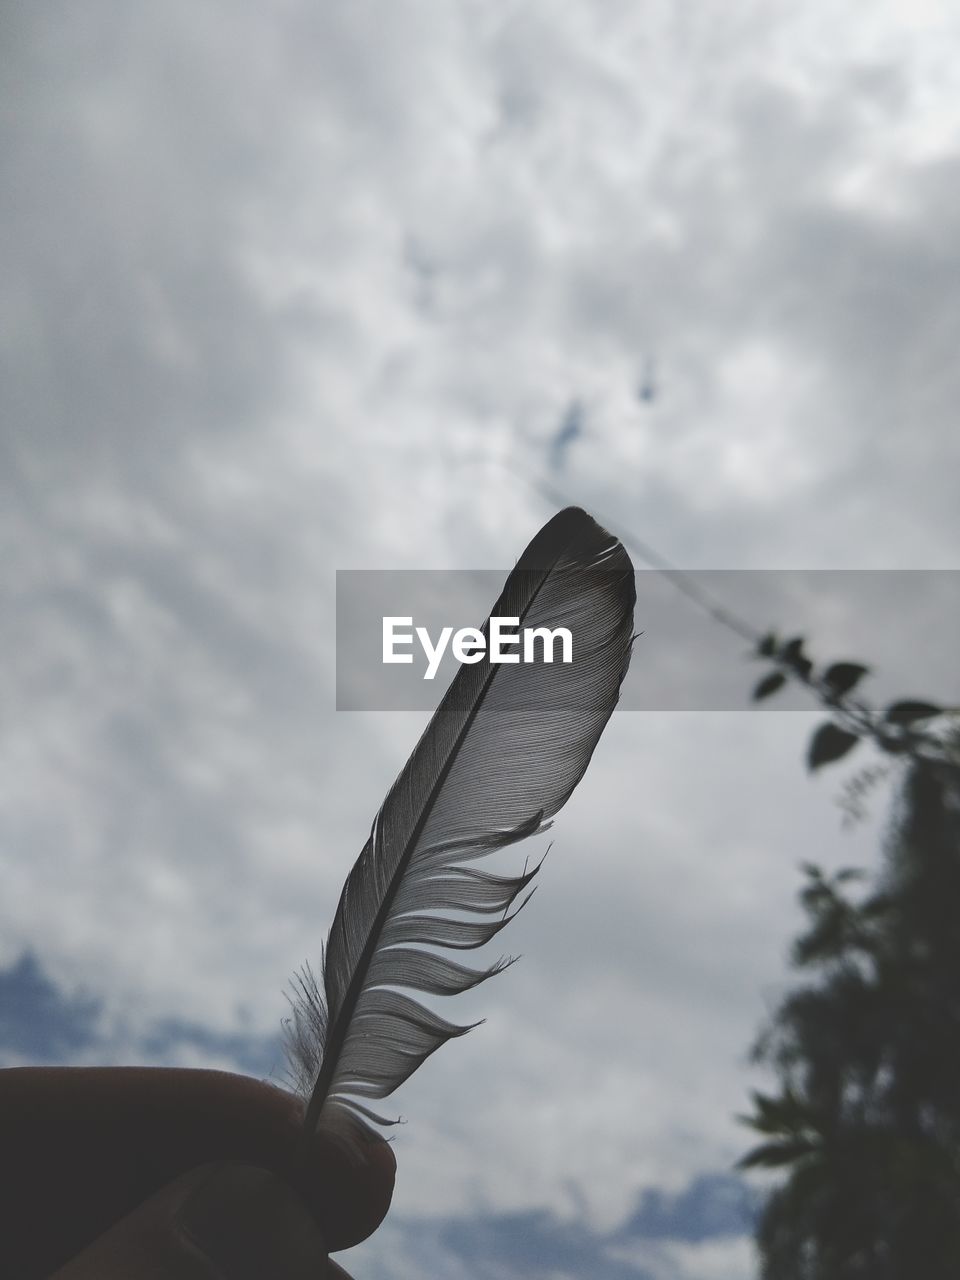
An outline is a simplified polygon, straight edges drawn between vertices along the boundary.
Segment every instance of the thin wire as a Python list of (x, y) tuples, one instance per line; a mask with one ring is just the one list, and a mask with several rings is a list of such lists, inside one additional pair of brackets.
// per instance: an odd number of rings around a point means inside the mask
[[(677, 590), (718, 623), (756, 647), (763, 634), (746, 621), (717, 601), (699, 585), (691, 575), (672, 564), (659, 552), (623, 526), (622, 522), (616, 521), (617, 526), (623, 530), (622, 541), (640, 559), (667, 579)], [(544, 497), (552, 503), (559, 503), (562, 507), (574, 505), (570, 499), (547, 483), (527, 476), (526, 481)], [(604, 518), (601, 523), (609, 524)]]
[[(654, 548), (627, 530), (620, 540), (643, 561), (667, 579), (681, 593), (718, 623), (751, 643), (755, 651), (763, 635), (703, 590), (691, 575), (673, 565)], [(790, 663), (777, 658), (779, 668), (784, 674), (797, 680), (836, 715), (840, 716), (850, 730), (860, 736), (869, 736), (884, 750), (902, 752), (905, 747), (897, 727), (892, 731), (880, 721), (875, 711), (864, 703), (850, 698), (839, 698), (821, 679), (800, 671)], [(932, 760), (941, 761), (946, 750), (947, 761), (951, 760), (949, 743), (937, 736), (913, 729), (913, 750), (919, 756), (924, 755), (924, 747), (932, 752)], [(571, 505), (570, 499), (547, 483), (527, 476), (526, 481), (552, 504)]]

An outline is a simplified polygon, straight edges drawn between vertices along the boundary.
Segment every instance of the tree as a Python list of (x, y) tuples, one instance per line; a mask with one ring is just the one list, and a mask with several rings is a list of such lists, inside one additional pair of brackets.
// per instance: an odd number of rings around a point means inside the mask
[(792, 962), (804, 978), (786, 998), (755, 1045), (754, 1058), (773, 1067), (780, 1086), (775, 1093), (754, 1092), (752, 1112), (743, 1118), (764, 1140), (741, 1160), (741, 1167), (784, 1168), (787, 1178), (769, 1195), (756, 1229), (764, 1277), (773, 1280), (890, 1280), (913, 1276), (931, 1280), (960, 1277), (960, 733), (937, 705), (916, 699), (893, 704), (880, 716), (851, 696), (867, 669), (860, 663), (838, 663), (816, 674), (799, 638), (784, 645), (767, 636), (759, 650), (775, 667), (755, 689), (755, 697), (769, 697), (791, 677), (805, 683), (834, 714), (812, 735), (807, 764), (815, 769), (845, 756), (866, 737), (897, 763), (896, 799), (885, 843), (883, 866), (872, 877), (850, 868), (828, 877), (817, 865), (805, 865), (801, 899), (808, 925), (793, 947)]

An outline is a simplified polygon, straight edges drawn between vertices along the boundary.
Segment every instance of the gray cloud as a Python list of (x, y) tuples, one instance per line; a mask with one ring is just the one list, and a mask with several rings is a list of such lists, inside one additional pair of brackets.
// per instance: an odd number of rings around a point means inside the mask
[[(439, 7), (410, 0), (392, 6), (167, 7), (137, 14), (110, 4), (7, 8), (0, 46), (13, 109), (1, 125), (4, 296), (0, 300), (0, 706), (0, 963), (34, 946), (67, 1001), (96, 990), (100, 1019), (140, 1046), (156, 1025), (194, 1027), (183, 1054), (207, 1052), (196, 1037), (275, 1036), (286, 973), (318, 951), (341, 881), (424, 716), (334, 713), (334, 569), (507, 567), (550, 510), (540, 491), (564, 412), (582, 405), (582, 434), (564, 454), (563, 492), (690, 568), (955, 568), (956, 91), (941, 53), (957, 34), (952, 16), (934, 30), (893, 4), (839, 20), (833, 7), (616, 5)], [(508, 945), (528, 956), (483, 1001), (489, 1024), (426, 1068), (405, 1093), (398, 1214), (459, 1213), (484, 1196), (491, 1213), (561, 1213), (571, 1178), (596, 1215), (625, 1219), (638, 1186), (678, 1186), (737, 1157), (746, 1044), (782, 977), (800, 859), (870, 862), (878, 823), (841, 837), (829, 781), (803, 778), (804, 716), (617, 716), (581, 789), (559, 822), (540, 891)], [(838, 609), (799, 592), (773, 624), (809, 631), (815, 653), (875, 662), (877, 698), (902, 692), (957, 699), (948, 648), (922, 598), (899, 592)], [(673, 1255), (644, 1263), (654, 1275), (733, 1274), (731, 1256)], [(731, 700), (755, 673), (720, 631), (712, 655)], [(675, 649), (632, 678), (685, 680), (686, 650)], [(655, 356), (657, 397), (638, 402), (637, 379)], [(67, 1038), (58, 1053), (95, 1052)]]

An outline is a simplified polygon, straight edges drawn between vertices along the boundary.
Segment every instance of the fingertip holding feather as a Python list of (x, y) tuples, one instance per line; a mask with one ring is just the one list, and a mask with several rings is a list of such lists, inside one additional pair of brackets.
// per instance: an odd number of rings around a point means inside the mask
[(573, 661), (495, 664), (487, 651), (481, 663), (462, 666), (375, 818), (369, 837), (344, 885), (323, 956), (320, 981), (306, 965), (294, 979), (286, 1041), (292, 1077), (306, 1103), (305, 1127), (350, 1145), (363, 1144), (385, 1120), (365, 1105), (388, 1096), (442, 1044), (472, 1028), (450, 1023), (398, 988), (444, 997), (468, 990), (514, 963), (509, 957), (477, 970), (437, 952), (472, 949), (490, 941), (529, 901), (533, 888), (515, 905), (543, 863), (517, 876), (498, 875), (463, 865), (548, 828), (582, 777), (619, 696), (633, 645), (634, 572), (624, 547), (579, 508), (567, 508), (547, 523), (523, 552), (490, 615), (520, 619), (521, 628), (569, 628), (573, 637)]

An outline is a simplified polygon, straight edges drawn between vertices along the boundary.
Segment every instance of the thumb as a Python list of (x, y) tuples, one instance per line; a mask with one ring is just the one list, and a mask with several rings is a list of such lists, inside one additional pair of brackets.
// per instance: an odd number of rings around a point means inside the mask
[(270, 1171), (250, 1165), (218, 1164), (198, 1168), (166, 1185), (54, 1274), (51, 1280), (166, 1280), (261, 1280), (265, 1275), (281, 1280), (315, 1280), (342, 1272), (328, 1270), (327, 1248), (313, 1216), (295, 1191)]

